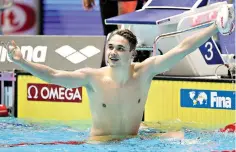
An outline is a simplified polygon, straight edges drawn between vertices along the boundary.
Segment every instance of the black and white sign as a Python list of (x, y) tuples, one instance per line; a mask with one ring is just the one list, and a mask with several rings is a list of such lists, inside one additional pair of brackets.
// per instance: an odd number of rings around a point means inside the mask
[[(24, 58), (29, 61), (43, 64), (59, 70), (76, 70), (85, 67), (98, 68), (101, 66), (105, 36), (41, 36), (1, 36), (0, 41), (7, 43), (13, 39), (20, 48)], [(9, 58), (7, 54), (7, 49), (0, 45), (0, 71), (16, 69), (22, 69), (12, 62)]]

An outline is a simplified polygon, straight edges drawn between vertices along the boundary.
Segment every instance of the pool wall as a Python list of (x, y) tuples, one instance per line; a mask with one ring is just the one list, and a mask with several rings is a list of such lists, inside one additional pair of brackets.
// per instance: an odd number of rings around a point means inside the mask
[[(236, 114), (235, 107), (235, 81), (228, 79), (221, 80), (198, 78), (188, 78), (172, 77), (158, 76), (153, 79), (150, 89), (144, 114), (144, 121), (153, 122), (160, 122), (180, 120), (193, 127), (208, 128), (221, 127), (227, 125), (227, 124), (236, 122), (235, 118)], [(79, 95), (74, 92), (66, 91), (62, 89), (63, 94), (60, 98), (57, 93), (61, 90), (59, 88), (55, 89), (51, 96), (51, 101), (47, 101), (47, 91), (42, 91), (42, 87), (36, 86), (40, 84), (48, 85), (47, 83), (27, 73), (18, 73), (16, 77), (16, 88), (17, 116), (19, 118), (65, 120), (86, 120), (91, 119), (91, 114), (90, 114), (88, 98), (85, 88), (80, 88), (81, 101), (77, 102), (75, 101), (69, 102), (69, 98), (77, 99)], [(44, 100), (39, 101), (40, 92), (44, 92)], [(37, 85), (29, 90), (29, 84)], [(37, 94), (34, 92), (37, 88)], [(28, 97), (30, 93), (31, 99)], [(52, 101), (53, 96), (55, 100)]]
[[(16, 84), (16, 96), (15, 96), (17, 104), (17, 118), (37, 119), (50, 120), (50, 119), (55, 120), (87, 120), (91, 118), (88, 101), (88, 97), (85, 88), (78, 88), (83, 92), (73, 92), (69, 90), (67, 91), (62, 88), (63, 87), (57, 88), (49, 88), (49, 84), (36, 77), (32, 76), (33, 75), (18, 74)], [(79, 100), (81, 95), (81, 101), (78, 102), (74, 101), (70, 102), (67, 100)], [(44, 89), (41, 85), (45, 85), (45, 87), (50, 89)], [(58, 95), (60, 90), (64, 95)], [(39, 95), (43, 92), (44, 97), (42, 100), (42, 95)], [(48, 90), (50, 95), (48, 95)], [(53, 89), (53, 94), (52, 92)]]
[[(144, 114), (145, 121), (149, 121), (153, 122), (160, 121), (171, 121), (179, 119), (186, 124), (193, 127), (208, 128), (221, 127), (227, 125), (227, 124), (236, 122), (235, 117), (236, 117), (235, 104), (235, 81), (229, 80), (218, 80), (199, 78), (189, 78), (171, 77), (167, 77), (159, 76), (154, 79), (151, 85), (147, 102), (145, 109), (145, 116)], [(201, 103), (198, 101), (204, 101)]]

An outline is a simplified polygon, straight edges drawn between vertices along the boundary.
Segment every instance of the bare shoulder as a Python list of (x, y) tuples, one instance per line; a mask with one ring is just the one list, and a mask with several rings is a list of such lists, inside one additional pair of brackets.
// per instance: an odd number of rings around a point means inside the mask
[(140, 73), (145, 72), (149, 72), (147, 71), (151, 70), (151, 68), (153, 64), (155, 61), (155, 57), (150, 57), (144, 60), (144, 61), (139, 63), (139, 62), (134, 63), (134, 70), (139, 73), (142, 72)]
[(97, 76), (103, 74), (106, 69), (106, 67), (100, 68), (95, 68), (88, 67), (80, 69), (79, 69), (74, 72), (79, 73), (83, 73), (90, 76)]

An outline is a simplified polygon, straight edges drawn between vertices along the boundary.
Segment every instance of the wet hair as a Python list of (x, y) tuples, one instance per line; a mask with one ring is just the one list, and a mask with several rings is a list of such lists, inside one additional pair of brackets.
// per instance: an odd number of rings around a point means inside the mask
[(137, 43), (137, 39), (136, 37), (130, 30), (126, 29), (119, 29), (114, 31), (110, 34), (110, 35), (107, 40), (108, 41), (115, 35), (119, 35), (123, 37), (128, 40), (130, 47), (130, 51), (135, 50)]

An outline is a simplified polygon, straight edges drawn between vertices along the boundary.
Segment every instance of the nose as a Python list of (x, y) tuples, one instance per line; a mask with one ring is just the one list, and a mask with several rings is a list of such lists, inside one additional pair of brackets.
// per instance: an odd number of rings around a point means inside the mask
[(110, 49), (110, 53), (113, 54), (117, 54), (117, 52), (116, 48), (112, 48), (114, 49)]

